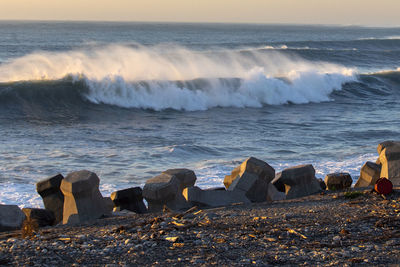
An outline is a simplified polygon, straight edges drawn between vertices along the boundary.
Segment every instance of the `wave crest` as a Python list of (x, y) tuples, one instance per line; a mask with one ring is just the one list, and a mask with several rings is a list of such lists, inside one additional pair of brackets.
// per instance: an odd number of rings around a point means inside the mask
[(0, 82), (12, 82), (24, 80), (58, 80), (71, 75), (74, 81), (83, 81), (87, 88), (82, 94), (91, 102), (108, 104), (128, 108), (141, 108), (159, 110), (170, 108), (180, 110), (204, 110), (214, 107), (260, 107), (264, 105), (276, 105), (288, 103), (303, 103), (327, 101), (332, 91), (341, 89), (342, 84), (356, 80), (355, 70), (338, 65), (322, 62), (311, 62), (298, 57), (285, 55), (276, 51), (267, 51), (251, 50), (247, 51), (221, 50), (204, 52), (189, 50), (183, 47), (162, 45), (147, 47), (136, 45), (130, 47), (114, 45), (88, 50), (61, 52), (43, 52), (31, 54), (17, 59), (7, 64), (0, 65)]

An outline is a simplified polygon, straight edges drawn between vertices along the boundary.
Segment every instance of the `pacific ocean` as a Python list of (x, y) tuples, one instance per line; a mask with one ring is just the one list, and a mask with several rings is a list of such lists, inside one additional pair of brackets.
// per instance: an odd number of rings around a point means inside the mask
[(349, 172), (356, 180), (363, 162), (377, 159), (376, 147), (382, 141), (400, 139), (400, 28), (374, 28), (347, 26), (270, 25), (242, 24), (183, 24), (92, 22), (24, 22), (2, 21), (0, 28), (0, 203), (24, 206), (41, 206), (41, 201), (35, 190), (35, 183), (51, 175), (85, 169), (96, 172), (100, 178), (103, 195), (116, 189), (143, 185), (147, 179), (169, 168), (185, 167), (194, 170), (198, 178), (197, 184), (202, 187), (221, 186), (224, 176), (247, 157), (254, 156), (267, 162), (277, 171), (299, 164), (313, 164), (320, 178), (331, 172)]

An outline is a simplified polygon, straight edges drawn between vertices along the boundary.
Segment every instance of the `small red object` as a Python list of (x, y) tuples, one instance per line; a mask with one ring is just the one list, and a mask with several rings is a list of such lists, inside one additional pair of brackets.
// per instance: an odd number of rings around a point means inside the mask
[(386, 195), (392, 192), (393, 188), (393, 184), (392, 183), (389, 179), (382, 177), (377, 180), (375, 186), (375, 191), (381, 194)]

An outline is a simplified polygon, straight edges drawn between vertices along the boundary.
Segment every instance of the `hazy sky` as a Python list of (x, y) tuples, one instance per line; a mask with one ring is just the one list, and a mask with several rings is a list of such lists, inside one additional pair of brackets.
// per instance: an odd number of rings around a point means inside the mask
[(14, 19), (37, 20), (102, 20), (125, 21), (165, 21), (198, 22), (222, 22), (279, 23), (328, 24), (346, 24), (389, 26), (400, 26), (400, 0), (261, 0), (0, 0), (0, 20)]

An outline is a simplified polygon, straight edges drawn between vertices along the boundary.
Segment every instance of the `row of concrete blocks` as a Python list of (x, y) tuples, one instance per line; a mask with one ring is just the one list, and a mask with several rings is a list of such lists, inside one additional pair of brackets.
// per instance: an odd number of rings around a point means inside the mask
[(237, 203), (246, 203), (272, 201), (301, 197), (321, 191), (321, 187), (319, 182), (315, 177), (315, 171), (312, 165), (302, 165), (286, 169), (277, 180), (284, 185), (284, 192), (279, 192), (273, 183), (275, 178), (275, 170), (265, 162), (256, 158), (250, 157), (239, 166), (233, 170), (231, 174), (225, 177), (224, 182), (225, 187), (209, 189), (203, 190), (195, 186), (196, 177), (193, 171), (182, 169), (169, 170), (147, 181), (143, 189), (143, 196), (147, 200), (149, 211), (155, 212), (159, 211), (165, 206), (173, 210), (185, 209), (195, 205), (199, 206), (212, 207), (225, 206)]
[[(349, 174), (345, 173), (328, 174), (325, 178), (325, 182), (315, 179), (315, 171), (312, 165), (302, 165), (286, 169), (276, 175), (274, 169), (265, 162), (254, 158), (249, 158), (232, 171), (231, 175), (226, 176), (224, 182), (225, 187), (203, 190), (195, 186), (196, 177), (193, 171), (186, 169), (176, 169), (168, 170), (146, 182), (143, 191), (139, 187), (122, 190), (113, 193), (110, 198), (103, 198), (99, 190), (99, 179), (96, 174), (85, 170), (71, 173), (65, 178), (60, 174), (37, 183), (37, 191), (42, 196), (46, 210), (34, 209), (26, 209), (20, 210), (17, 206), (9, 205), (0, 205), (0, 214), (7, 214), (0, 217), (0, 231), (11, 229), (27, 218), (37, 218), (40, 226), (59, 223), (77, 223), (110, 215), (113, 207), (115, 211), (126, 209), (138, 213), (143, 213), (147, 211), (146, 207), (143, 202), (143, 197), (147, 200), (150, 212), (161, 211), (164, 205), (173, 210), (185, 209), (195, 205), (210, 207), (224, 206), (236, 203), (243, 203), (271, 201), (301, 197), (318, 192), (322, 189), (343, 189), (351, 186), (352, 180)], [(389, 178), (395, 186), (400, 186), (400, 142), (386, 141), (378, 145), (379, 158), (376, 163), (368, 162), (362, 166), (359, 179), (354, 187), (362, 187), (374, 185), (377, 179), (381, 177)], [(12, 224), (7, 224), (7, 220), (13, 220)]]
[(112, 211), (129, 210), (138, 213), (146, 213), (147, 209), (143, 201), (142, 190), (140, 187), (136, 187), (118, 191), (111, 194), (111, 197), (103, 197), (99, 190), (99, 178), (95, 173), (85, 170), (69, 173), (65, 178), (60, 174), (46, 179), (37, 183), (36, 188), (43, 200), (45, 209), (25, 208), (21, 210), (17, 205), (0, 205), (0, 231), (12, 230), (21, 228), (22, 222), (26, 219), (35, 221), (39, 227), (61, 223), (65, 224), (70, 223), (78, 223), (112, 215)]
[[(225, 206), (236, 203), (243, 203), (271, 201), (302, 196), (322, 190), (315, 178), (315, 172), (311, 165), (298, 166), (287, 171), (282, 177), (287, 185), (287, 190), (286, 194), (278, 191), (271, 182), (275, 177), (275, 170), (265, 162), (254, 158), (249, 158), (232, 171), (231, 175), (226, 176), (224, 182), (225, 188), (203, 190), (194, 186), (197, 178), (193, 171), (186, 169), (174, 169), (168, 170), (155, 177), (148, 180), (143, 189), (137, 187), (118, 191), (113, 193), (110, 198), (104, 198), (99, 191), (99, 178), (95, 173), (84, 170), (70, 173), (65, 178), (60, 174), (37, 183), (37, 190), (44, 202), (45, 210), (37, 209), (24, 209), (24, 213), (16, 206), (10, 208), (20, 213), (17, 221), (21, 222), (25, 217), (37, 220), (40, 226), (62, 223), (79, 223), (111, 215), (111, 211), (126, 210), (141, 213), (148, 212), (143, 202), (143, 197), (147, 200), (149, 212), (159, 212), (165, 206), (173, 210), (181, 210), (196, 205), (207, 207)], [(5, 211), (5, 204), (0, 209)], [(298, 180), (302, 182), (295, 182), (290, 179)]]

